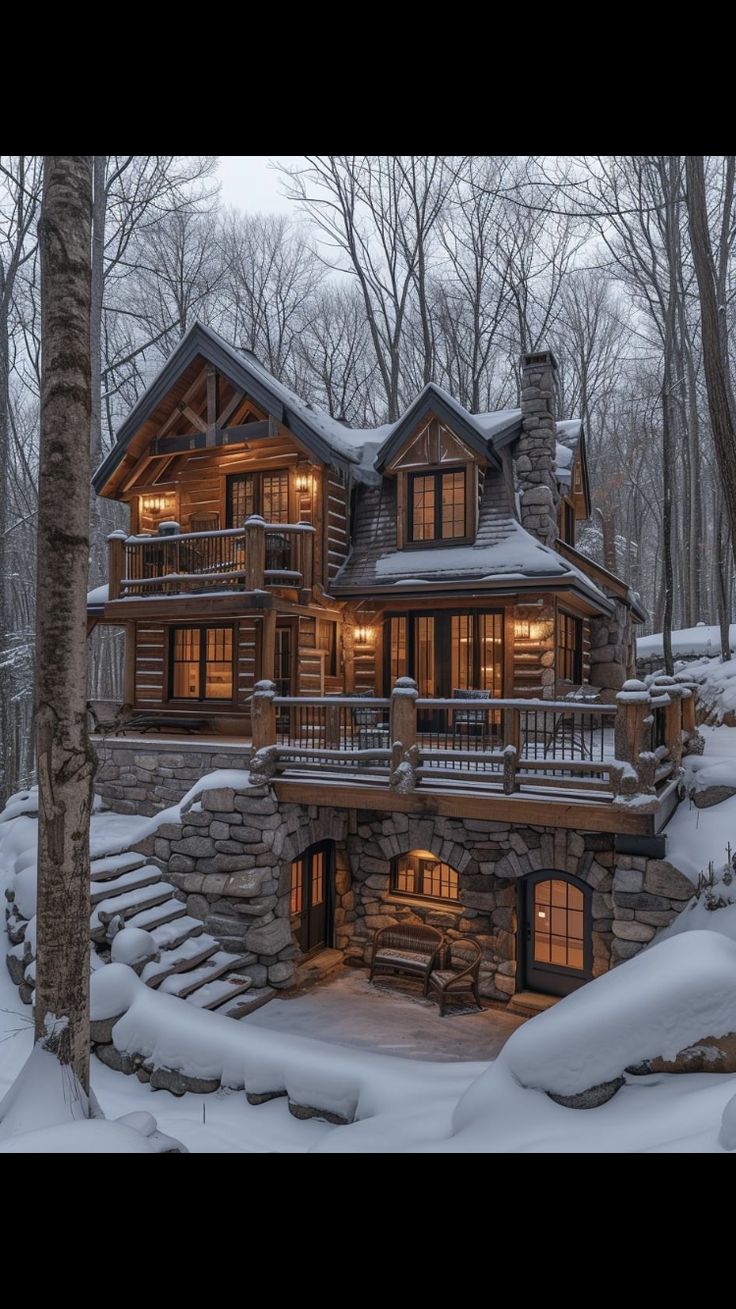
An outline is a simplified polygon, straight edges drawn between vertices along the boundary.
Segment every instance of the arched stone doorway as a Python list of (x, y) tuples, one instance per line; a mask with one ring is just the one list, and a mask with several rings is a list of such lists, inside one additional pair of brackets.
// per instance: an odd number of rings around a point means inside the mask
[(568, 994), (591, 979), (593, 974), (592, 913), (592, 889), (587, 883), (564, 871), (545, 868), (528, 876), (520, 884), (520, 948), (523, 984), (529, 990), (560, 996)]

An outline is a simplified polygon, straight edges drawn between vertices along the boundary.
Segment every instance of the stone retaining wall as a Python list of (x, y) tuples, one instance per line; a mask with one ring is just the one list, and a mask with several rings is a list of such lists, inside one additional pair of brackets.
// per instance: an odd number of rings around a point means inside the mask
[(250, 753), (250, 744), (204, 743), (195, 737), (161, 743), (154, 734), (149, 740), (102, 737), (91, 737), (99, 762), (94, 789), (108, 808), (120, 813), (135, 813), (150, 816), (179, 802), (199, 778), (217, 769), (247, 769)]

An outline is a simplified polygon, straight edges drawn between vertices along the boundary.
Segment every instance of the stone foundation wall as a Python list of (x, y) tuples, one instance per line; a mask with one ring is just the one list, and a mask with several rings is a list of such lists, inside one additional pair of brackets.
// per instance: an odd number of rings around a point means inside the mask
[(149, 740), (93, 737), (92, 742), (97, 754), (99, 765), (95, 781), (95, 790), (108, 808), (120, 813), (135, 813), (151, 816), (179, 802), (199, 778), (217, 769), (247, 769), (251, 746), (199, 742), (196, 737), (179, 739), (166, 745), (158, 744), (155, 733)]
[(591, 649), (590, 653), (591, 665), (590, 678), (591, 684), (612, 693), (619, 691), (627, 679), (634, 676), (635, 663), (630, 609), (617, 599), (614, 603), (614, 614), (602, 615), (591, 619), (590, 630)]
[[(685, 907), (695, 888), (666, 861), (614, 854), (614, 835), (511, 825), (486, 820), (280, 804), (270, 786), (252, 786), (244, 777), (243, 788), (205, 791), (176, 824), (167, 823), (137, 848), (160, 864), (192, 915), (228, 949), (245, 953), (247, 970), (257, 986), (289, 987), (301, 956), (290, 914), (290, 864), (311, 846), (327, 839), (335, 842), (334, 945), (352, 959), (368, 963), (375, 930), (398, 922), (424, 922), (440, 928), (449, 936), (474, 936), (483, 950), (479, 990), (484, 996), (503, 1002), (523, 986), (518, 959), (519, 909), (524, 877), (541, 869), (571, 873), (592, 888), (593, 976), (638, 952)], [(429, 850), (459, 873), (460, 902), (457, 906), (396, 896), (390, 886), (392, 859), (415, 849)]]

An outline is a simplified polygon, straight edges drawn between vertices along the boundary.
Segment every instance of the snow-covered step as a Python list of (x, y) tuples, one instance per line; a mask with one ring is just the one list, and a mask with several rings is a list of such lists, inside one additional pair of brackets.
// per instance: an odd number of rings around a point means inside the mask
[(156, 988), (170, 976), (174, 974), (186, 972), (197, 967), (217, 952), (219, 948), (218, 942), (209, 935), (204, 934), (186, 940), (176, 948), (164, 951), (161, 959), (150, 961), (145, 967), (141, 975), (143, 981), (152, 988)]
[(94, 859), (90, 862), (90, 870), (91, 878), (96, 881), (100, 881), (116, 877), (120, 874), (143, 866), (146, 862), (145, 857), (137, 852), (132, 851)]
[(175, 890), (174, 886), (166, 882), (158, 882), (157, 884), (145, 886), (99, 902), (91, 918), (97, 918), (99, 923), (107, 924), (114, 918), (119, 917), (126, 920), (145, 910), (162, 904), (172, 896)]
[(219, 978), (223, 974), (245, 964), (247, 956), (237, 956), (218, 949), (201, 967), (181, 974), (168, 977), (160, 986), (160, 991), (185, 998), (204, 984)]
[[(218, 1013), (237, 1020), (246, 1016), (262, 1006), (277, 995), (276, 989), (267, 986), (258, 988), (252, 987), (245, 992), (232, 996), (216, 1007)], [(197, 993), (194, 994), (189, 1000), (194, 1000)]]
[(200, 920), (185, 914), (172, 921), (166, 921), (151, 930), (151, 934), (157, 948), (160, 952), (174, 950), (186, 940), (200, 937), (204, 931), (204, 923)]
[(162, 881), (162, 872), (156, 865), (145, 865), (104, 881), (92, 881), (90, 888), (91, 905), (94, 906), (108, 898), (115, 897), (138, 888), (145, 887)]
[(162, 925), (167, 924), (176, 919), (182, 919), (186, 914), (186, 906), (179, 900), (173, 897), (157, 907), (147, 908), (126, 921), (126, 926), (140, 928), (153, 932)]
[(252, 986), (252, 979), (244, 975), (235, 974), (229, 977), (218, 979), (205, 984), (186, 997), (187, 1002), (204, 1009), (218, 1009), (232, 999), (246, 991)]

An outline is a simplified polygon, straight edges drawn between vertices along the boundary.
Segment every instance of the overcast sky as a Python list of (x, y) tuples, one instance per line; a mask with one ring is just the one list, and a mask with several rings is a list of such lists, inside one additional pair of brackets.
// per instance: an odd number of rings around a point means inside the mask
[(246, 211), (288, 211), (294, 205), (282, 196), (283, 181), (271, 165), (275, 162), (282, 163), (292, 163), (300, 160), (302, 156), (268, 156), (221, 156), (218, 171), (218, 177), (222, 186), (222, 199), (224, 204), (235, 206)]

